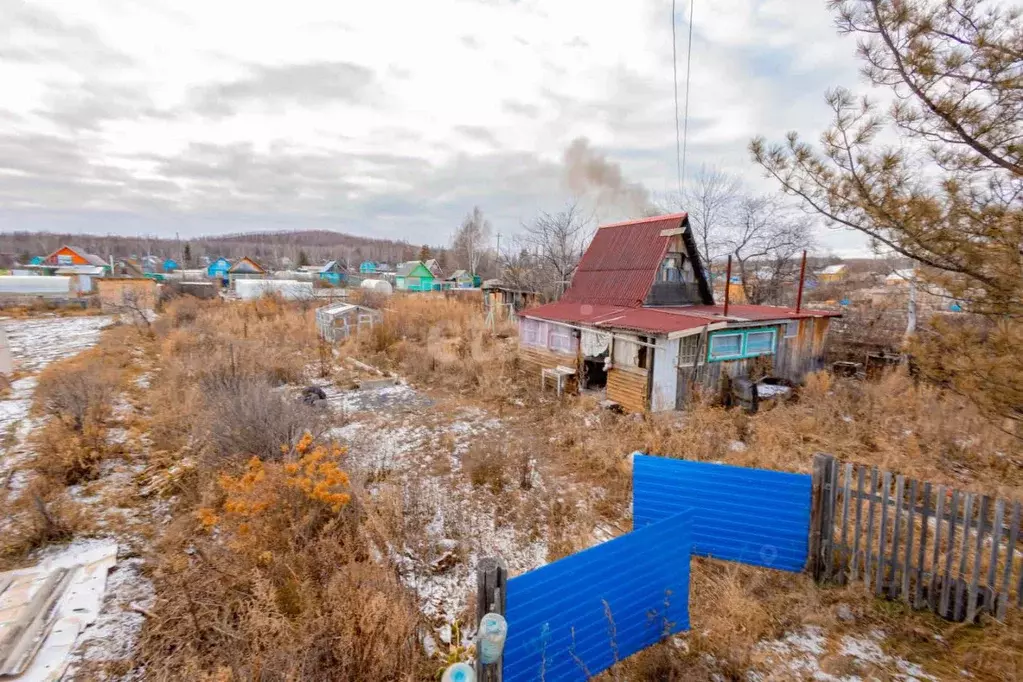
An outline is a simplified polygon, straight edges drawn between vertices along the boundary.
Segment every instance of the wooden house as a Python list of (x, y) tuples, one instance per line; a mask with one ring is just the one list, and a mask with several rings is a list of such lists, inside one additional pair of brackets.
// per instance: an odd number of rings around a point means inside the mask
[(491, 279), (483, 282), (481, 287), (483, 298), (484, 311), (489, 316), (492, 310), (495, 319), (514, 319), (520, 312), (541, 304), (543, 298), (540, 293), (517, 288), (504, 284), (501, 280)]
[(180, 269), (180, 267), (177, 261), (171, 258), (168, 258), (163, 261), (162, 270), (166, 273), (170, 273)]
[(475, 283), (475, 278), (466, 270), (460, 269), (454, 271), (451, 276), (446, 279), (452, 288), (472, 288)]
[(333, 286), (340, 286), (346, 279), (346, 273), (344, 269), (338, 261), (332, 260), (321, 266), (314, 266), (310, 269), (315, 278), (328, 283)]
[(378, 263), (372, 260), (368, 260), (362, 262), (359, 267), (360, 274), (365, 275), (372, 275), (377, 273), (378, 269)]
[(83, 249), (79, 247), (64, 245), (59, 249), (45, 257), (40, 265), (54, 267), (60, 267), (81, 266), (90, 268), (97, 267), (107, 269), (108, 263), (98, 256), (87, 252)]
[(824, 340), (832, 312), (756, 305), (730, 305), (726, 316), (722, 305), (716, 305), (685, 212), (600, 227), (581, 261), (570, 287), (560, 301), (522, 311), (519, 321), (521, 354), (537, 370), (571, 375), (568, 388), (605, 388), (607, 398), (632, 412), (678, 410), (698, 392), (719, 390), (725, 378), (775, 381), (798, 383), (807, 373), (824, 367)]
[(845, 280), (848, 275), (848, 266), (844, 264), (834, 264), (826, 267), (818, 273), (817, 279), (821, 284), (841, 282)]
[(206, 269), (207, 277), (211, 279), (219, 281), (223, 285), (228, 284), (228, 273), (231, 267), (230, 261), (222, 256), (209, 263)]
[(409, 261), (399, 264), (395, 277), (395, 285), (398, 290), (411, 291), (433, 291), (435, 278), (433, 274), (422, 261)]
[(232, 282), (238, 279), (253, 279), (264, 278), (267, 274), (265, 269), (258, 263), (254, 260), (246, 256), (241, 258), (231, 265), (227, 272), (228, 281)]

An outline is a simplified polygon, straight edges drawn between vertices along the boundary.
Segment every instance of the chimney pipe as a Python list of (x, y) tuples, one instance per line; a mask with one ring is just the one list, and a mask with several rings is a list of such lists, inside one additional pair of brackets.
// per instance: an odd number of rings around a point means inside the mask
[(732, 257), (730, 254), (727, 261), (726, 274), (725, 298), (724, 301), (723, 316), (727, 317), (728, 315), (730, 299), (730, 292), (732, 261)]
[(804, 288), (807, 251), (803, 249), (798, 288), (796, 306), (796, 314), (800, 313)]

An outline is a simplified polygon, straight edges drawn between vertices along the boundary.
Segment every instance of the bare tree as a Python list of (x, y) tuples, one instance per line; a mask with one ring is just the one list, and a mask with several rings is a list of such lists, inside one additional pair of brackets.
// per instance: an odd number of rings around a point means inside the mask
[(541, 212), (532, 223), (523, 225), (523, 233), (515, 242), (512, 251), (502, 257), (503, 279), (513, 286), (542, 293), (552, 298), (559, 296), (563, 293), (592, 236), (591, 219), (580, 210), (577, 204), (571, 204), (556, 214)]
[(491, 223), (484, 217), (480, 208), (476, 206), (464, 219), (453, 239), (453, 248), (460, 262), (468, 268), (471, 274), (476, 275), (485, 251), (488, 247), (492, 230)]
[(714, 167), (703, 166), (690, 184), (685, 187), (680, 199), (676, 198), (675, 203), (679, 209), (688, 213), (696, 242), (704, 263), (709, 264), (726, 254), (727, 247), (722, 240), (725, 233), (730, 231), (739, 217), (741, 205), (744, 197), (742, 184), (739, 178)]
[(732, 256), (747, 300), (752, 304), (781, 303), (785, 286), (797, 281), (798, 257), (801, 250), (812, 248), (811, 222), (805, 217), (797, 214), (775, 197), (767, 195), (755, 196), (746, 194), (738, 203), (735, 221), (723, 236), (721, 243), (727, 254)]

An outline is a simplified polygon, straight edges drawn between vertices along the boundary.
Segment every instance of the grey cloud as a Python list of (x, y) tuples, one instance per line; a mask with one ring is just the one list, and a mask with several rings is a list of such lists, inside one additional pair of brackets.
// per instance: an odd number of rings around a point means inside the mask
[(338, 102), (355, 103), (366, 101), (371, 95), (370, 91), (374, 80), (374, 72), (363, 66), (347, 62), (312, 62), (304, 64), (279, 66), (252, 66), (248, 76), (233, 81), (195, 88), (191, 94), (192, 104), (200, 113), (211, 116), (225, 116), (233, 114), (242, 106), (255, 103), (269, 105), (280, 103), (291, 103), (312, 107)]
[(472, 140), (488, 144), (496, 148), (500, 147), (500, 143), (494, 134), (491, 130), (482, 126), (470, 125), (455, 125), (454, 131)]
[[(99, 34), (91, 27), (66, 21), (56, 14), (32, 2), (5, 2), (4, 21), (0, 22), (0, 60), (16, 63), (43, 63), (56, 62), (82, 73), (87, 73), (97, 68), (125, 68), (133, 65), (134, 61), (125, 54), (105, 44)], [(31, 37), (26, 43), (23, 37), (26, 33)]]
[(540, 114), (540, 109), (536, 105), (510, 100), (505, 100), (502, 104), (502, 108), (509, 113), (530, 117), (535, 117)]
[(140, 85), (114, 84), (101, 81), (88, 81), (76, 88), (56, 87), (46, 97), (47, 108), (36, 113), (73, 132), (100, 130), (104, 122), (114, 120), (153, 118), (167, 118), (170, 114), (156, 108), (144, 87)]
[(463, 45), (471, 49), (480, 49), (482, 46), (481, 42), (473, 36), (469, 35), (463, 35), (460, 39)]

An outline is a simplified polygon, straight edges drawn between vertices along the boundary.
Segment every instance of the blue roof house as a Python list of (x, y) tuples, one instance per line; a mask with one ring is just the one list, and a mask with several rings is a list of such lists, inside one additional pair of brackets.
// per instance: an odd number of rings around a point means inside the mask
[(207, 276), (211, 279), (217, 279), (226, 282), (231, 265), (230, 261), (223, 257), (220, 257), (213, 261), (207, 268)]
[(334, 260), (329, 262), (317, 269), (318, 278), (327, 282), (334, 286), (339, 286), (342, 282), (346, 280), (346, 274), (338, 261)]
[(378, 264), (374, 261), (369, 261), (369, 260), (361, 263), (359, 267), (360, 274), (376, 274), (378, 268)]
[(181, 268), (175, 260), (171, 258), (167, 258), (163, 263), (162, 268), (164, 272), (172, 272)]

